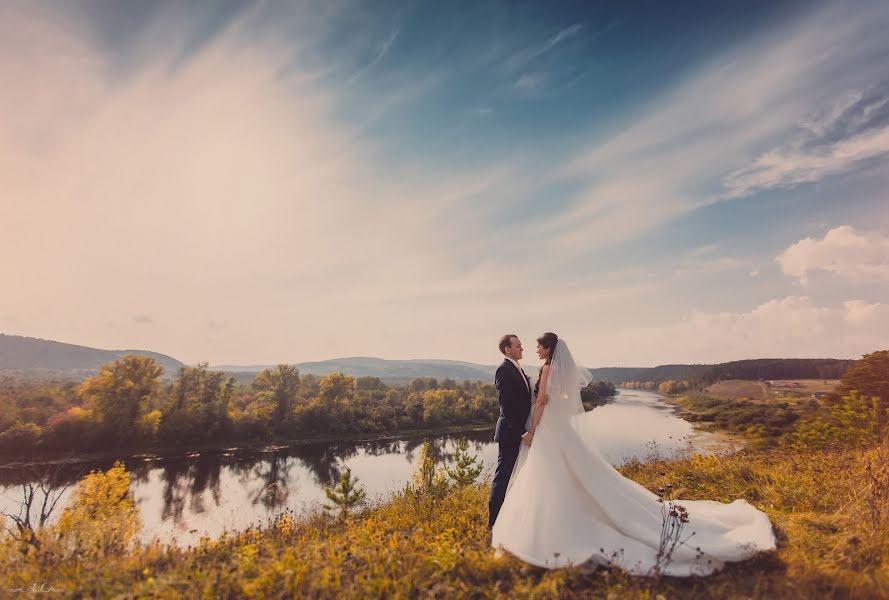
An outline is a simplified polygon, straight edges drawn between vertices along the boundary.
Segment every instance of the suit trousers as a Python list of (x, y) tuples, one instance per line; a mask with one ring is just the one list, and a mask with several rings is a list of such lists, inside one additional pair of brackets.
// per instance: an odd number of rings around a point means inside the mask
[(519, 454), (521, 440), (501, 440), (499, 444), (498, 457), (489, 500), (489, 528), (492, 528), (496, 520), (505, 497), (511, 475)]

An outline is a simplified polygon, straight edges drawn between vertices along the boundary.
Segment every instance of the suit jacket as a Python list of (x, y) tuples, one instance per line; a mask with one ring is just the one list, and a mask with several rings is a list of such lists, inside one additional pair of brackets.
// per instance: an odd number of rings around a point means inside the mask
[(531, 410), (531, 401), (530, 380), (520, 372), (510, 360), (504, 359), (503, 363), (497, 368), (495, 375), (495, 383), (500, 411), (495, 430), (494, 441), (500, 442), (513, 441), (519, 442), (522, 435), (526, 432), (525, 425)]

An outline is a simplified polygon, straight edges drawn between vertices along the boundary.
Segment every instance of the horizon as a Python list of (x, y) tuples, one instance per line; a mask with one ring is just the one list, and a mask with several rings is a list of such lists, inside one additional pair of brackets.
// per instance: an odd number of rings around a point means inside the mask
[(533, 363), (535, 337), (555, 330), (584, 364), (715, 364), (757, 356), (854, 359), (887, 346), (889, 325), (889, 4), (875, 0), (758, 3), (640, 2), (603, 5), (478, 2), (440, 4), (397, 0), (375, 10), (355, 1), (304, 6), (282, 1), (185, 5), (173, 2), (122, 4), (80, 0), (67, 3), (13, 1), (0, 6), (0, 174), (4, 182), (0, 312), (0, 332), (98, 348), (148, 348), (185, 362), (234, 365), (318, 362), (317, 357), (432, 356), (480, 365), (498, 361), (497, 341), (504, 332), (518, 333)]
[[(397, 362), (454, 362), (487, 367), (497, 366), (497, 362), (485, 363), (449, 358), (390, 358), (378, 356), (364, 356), (352, 355), (310, 360), (285, 362), (277, 361), (271, 361), (266, 363), (256, 362), (247, 362), (239, 364), (229, 363), (208, 363), (209, 368), (230, 367), (267, 367), (284, 364), (297, 366), (301, 364), (330, 362), (340, 360), (347, 360), (366, 359)], [(17, 336), (0, 332), (0, 335), (18, 337), (64, 344), (111, 352), (150, 352), (162, 355), (180, 362), (188, 366), (194, 366), (208, 361), (200, 361), (192, 363), (183, 361), (174, 355), (157, 350), (141, 348), (95, 348), (74, 343), (57, 340), (50, 340), (28, 336)], [(621, 368), (632, 369), (648, 369), (660, 367), (681, 365), (686, 366), (702, 365), (707, 366), (721, 363), (688, 363), (668, 362), (651, 365), (605, 365), (591, 366), (580, 361), (580, 366), (593, 370)], [(759, 356), (737, 359), (741, 361), (764, 360), (858, 360), (862, 357), (851, 358), (824, 356), (813, 357), (775, 356)], [(523, 358), (520, 362), (527, 366), (532, 366), (527, 358)], [(870, 352), (880, 351), (876, 349)]]

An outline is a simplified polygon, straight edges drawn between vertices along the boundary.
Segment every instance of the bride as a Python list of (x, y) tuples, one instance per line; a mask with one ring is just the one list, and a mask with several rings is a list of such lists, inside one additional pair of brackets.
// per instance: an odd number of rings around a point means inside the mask
[(602, 456), (584, 433), (595, 413), (584, 411), (579, 390), (591, 381), (590, 371), (577, 366), (565, 342), (551, 332), (538, 338), (538, 355), (544, 362), (535, 390), (536, 402), (527, 427), (531, 439), (522, 445), (501, 510), (492, 530), (492, 545), (536, 566), (549, 569), (585, 563), (617, 566), (634, 575), (702, 576), (721, 569), (725, 562), (744, 560), (758, 552), (775, 549), (775, 537), (768, 517), (741, 498), (729, 504), (705, 500), (674, 503), (662, 500), (642, 486), (622, 476)]

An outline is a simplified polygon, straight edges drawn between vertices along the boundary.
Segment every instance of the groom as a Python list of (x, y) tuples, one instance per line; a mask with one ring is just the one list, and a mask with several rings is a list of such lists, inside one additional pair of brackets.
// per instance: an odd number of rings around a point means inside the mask
[(495, 430), (494, 441), (499, 443), (498, 459), (489, 500), (489, 529), (493, 527), (505, 497), (510, 477), (518, 457), (520, 446), (523, 440), (529, 441), (525, 427), (531, 408), (531, 391), (530, 382), (518, 362), (522, 357), (523, 349), (519, 338), (511, 333), (500, 338), (499, 348), (505, 359), (495, 372), (495, 383), (500, 411)]

